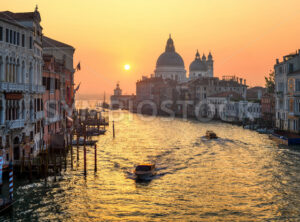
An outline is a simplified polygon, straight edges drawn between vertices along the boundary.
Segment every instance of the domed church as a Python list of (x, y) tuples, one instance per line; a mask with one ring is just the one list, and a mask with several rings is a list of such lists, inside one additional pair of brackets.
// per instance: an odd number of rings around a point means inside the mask
[(161, 77), (164, 79), (171, 79), (179, 81), (177, 82), (182, 82), (186, 81), (186, 72), (183, 59), (182, 58), (175, 50), (174, 43), (170, 35), (166, 45), (165, 52), (160, 55), (157, 61), (156, 66), (155, 73), (155, 77)]
[(213, 59), (210, 51), (207, 59), (206, 61), (206, 57), (203, 53), (202, 59), (197, 49), (195, 60), (190, 64), (189, 69), (189, 79), (193, 79), (201, 77), (213, 77)]

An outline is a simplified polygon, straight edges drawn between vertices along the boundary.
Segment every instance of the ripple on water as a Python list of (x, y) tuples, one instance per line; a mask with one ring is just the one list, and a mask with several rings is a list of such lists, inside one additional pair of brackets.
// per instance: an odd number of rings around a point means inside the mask
[[(87, 156), (87, 176), (83, 177), (83, 153), (80, 149), (80, 160), (74, 166), (76, 170), (70, 170), (70, 161), (67, 169), (54, 183), (54, 177), (49, 177), (46, 184), (43, 180), (37, 180), (29, 185), (26, 179), (15, 181), (15, 196), (18, 200), (11, 215), (1, 216), (0, 220), (33, 221), (43, 220), (72, 221), (118, 221), (122, 220), (131, 221), (191, 221), (208, 220), (247, 221), (300, 220), (300, 170), (299, 166), (300, 158), (299, 147), (291, 148), (277, 145), (265, 136), (239, 127), (217, 122), (209, 123), (202, 123), (195, 121), (183, 121), (179, 119), (169, 122), (158, 119), (145, 122), (134, 114), (131, 121), (127, 112), (115, 111), (123, 114), (124, 118), (116, 124), (116, 139), (112, 138), (110, 125), (107, 135), (101, 136), (98, 143), (98, 172), (94, 173), (94, 149), (88, 149)], [(142, 162), (156, 163), (157, 174), (149, 181), (136, 181), (133, 172), (135, 166)], [(205, 135), (206, 128), (215, 131), (220, 138), (216, 140), (207, 140), (200, 135)]]

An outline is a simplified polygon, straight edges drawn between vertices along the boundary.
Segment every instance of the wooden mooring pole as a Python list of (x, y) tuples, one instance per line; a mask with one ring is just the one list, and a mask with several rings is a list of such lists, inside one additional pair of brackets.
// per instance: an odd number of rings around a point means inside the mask
[(29, 153), (29, 181), (32, 182), (32, 165), (31, 160), (31, 156)]
[(73, 170), (73, 145), (72, 144), (70, 145), (71, 151), (71, 170)]
[(53, 153), (54, 157), (54, 180), (56, 183), (56, 172), (57, 170), (56, 167), (57, 169), (56, 164), (56, 155), (57, 154)]
[(67, 151), (69, 150), (67, 150), (69, 146), (67, 141), (67, 145), (64, 149), (64, 158), (65, 172), (67, 169)]
[(77, 166), (79, 163), (79, 136), (77, 132)]
[(95, 151), (95, 169), (94, 169), (96, 173), (97, 171), (97, 144), (94, 145)]
[(113, 138), (115, 138), (115, 133), (114, 120), (113, 121)]
[(84, 173), (85, 177), (87, 173), (86, 164), (86, 126), (84, 123)]

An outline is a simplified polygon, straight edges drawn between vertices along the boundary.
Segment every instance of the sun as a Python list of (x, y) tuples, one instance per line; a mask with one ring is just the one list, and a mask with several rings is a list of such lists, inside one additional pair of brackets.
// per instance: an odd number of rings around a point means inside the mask
[(130, 68), (131, 68), (129, 64), (125, 64), (124, 67), (125, 70), (130, 70)]

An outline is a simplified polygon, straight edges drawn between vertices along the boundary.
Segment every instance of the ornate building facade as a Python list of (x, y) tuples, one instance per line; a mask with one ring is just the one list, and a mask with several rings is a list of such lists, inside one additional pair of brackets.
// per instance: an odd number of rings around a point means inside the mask
[(43, 109), (42, 95), (44, 92), (44, 88), (42, 84), (42, 28), (40, 24), (41, 18), (37, 8), (34, 12), (20, 13), (13, 13), (9, 11), (0, 12), (0, 107), (0, 147), (5, 165), (11, 160), (15, 162), (19, 161), (23, 157), (27, 157), (30, 155), (36, 155), (42, 147), (42, 120), (44, 116)]
[(194, 61), (190, 64), (189, 69), (189, 79), (187, 78), (184, 63), (184, 61), (180, 55), (175, 50), (174, 42), (170, 35), (169, 39), (167, 41), (165, 51), (159, 57), (156, 64), (155, 77), (165, 79), (170, 79), (175, 80), (180, 83), (185, 82), (191, 79), (196, 79), (200, 77), (213, 77), (214, 73), (214, 67), (213, 69), (214, 63), (213, 58), (211, 53), (209, 52), (207, 59), (204, 53), (201, 59), (198, 49)]

